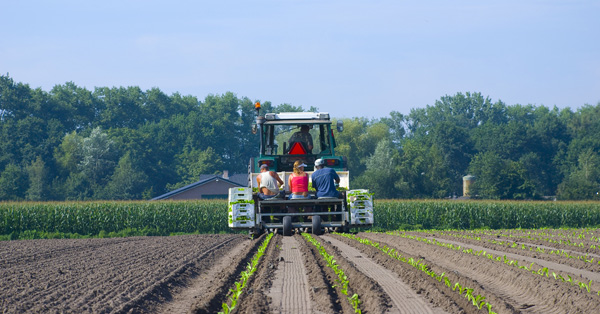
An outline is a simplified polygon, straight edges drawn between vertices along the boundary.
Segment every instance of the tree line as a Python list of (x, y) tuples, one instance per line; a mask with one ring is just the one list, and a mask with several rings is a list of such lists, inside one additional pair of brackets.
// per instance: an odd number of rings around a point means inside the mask
[[(206, 96), (203, 100), (177, 93), (168, 96), (157, 88), (144, 91), (137, 87), (97, 87), (91, 91), (69, 82), (46, 91), (13, 80), (7, 75), (0, 76), (0, 200), (33, 200), (148, 199), (197, 181), (201, 174), (218, 174), (227, 169), (231, 173), (246, 173), (248, 160), (258, 154), (258, 136), (251, 132), (255, 112), (252, 100), (230, 93)], [(344, 132), (335, 133), (338, 154), (347, 156), (352, 188), (370, 188), (379, 198), (444, 198), (462, 195), (462, 176), (470, 174), (476, 177), (470, 193), (481, 198), (504, 199), (538, 199), (544, 196), (556, 196), (561, 199), (597, 199), (600, 188), (600, 103), (595, 106), (585, 105), (576, 111), (538, 106), (506, 105), (500, 101), (494, 102), (478, 93), (458, 93), (438, 99), (434, 105), (413, 109), (406, 116), (394, 111), (388, 116), (376, 119), (358, 117), (344, 120)], [(263, 112), (304, 111), (301, 106), (263, 102)]]

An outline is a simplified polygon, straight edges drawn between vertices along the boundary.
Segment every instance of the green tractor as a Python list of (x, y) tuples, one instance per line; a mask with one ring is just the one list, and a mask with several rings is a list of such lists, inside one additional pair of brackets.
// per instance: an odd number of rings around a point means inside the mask
[[(263, 232), (279, 232), (288, 237), (295, 231), (311, 232), (318, 235), (326, 231), (348, 232), (351, 227), (370, 227), (373, 223), (373, 206), (372, 197), (367, 190), (349, 190), (349, 175), (346, 158), (335, 154), (336, 145), (329, 113), (300, 112), (260, 114), (260, 104), (256, 103), (257, 118), (252, 131), (260, 135), (259, 156), (250, 159), (248, 170), (248, 188), (231, 188), (229, 192), (229, 226), (234, 229), (246, 229), (252, 234), (259, 234)], [(317, 198), (309, 183), (309, 199), (288, 199), (290, 192), (288, 177), (293, 171), (293, 165), (298, 160), (307, 165), (305, 169), (309, 176), (314, 172), (314, 164), (317, 159), (322, 159), (326, 167), (333, 168), (340, 178), (338, 189), (340, 198)], [(257, 180), (262, 165), (266, 165), (270, 171), (276, 172), (283, 181), (282, 191), (278, 197), (263, 199), (259, 197)], [(339, 119), (336, 126), (338, 132), (343, 132), (343, 122)]]

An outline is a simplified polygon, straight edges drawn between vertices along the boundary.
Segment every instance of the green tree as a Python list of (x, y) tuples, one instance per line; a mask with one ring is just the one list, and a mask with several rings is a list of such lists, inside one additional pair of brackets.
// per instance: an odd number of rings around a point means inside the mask
[(395, 184), (399, 191), (402, 198), (441, 198), (450, 196), (452, 184), (448, 175), (448, 169), (442, 153), (438, 147), (434, 145), (429, 145), (415, 139), (405, 139), (403, 142), (403, 147), (397, 169), (398, 177)]
[(35, 162), (31, 163), (26, 169), (28, 173), (29, 181), (29, 187), (26, 193), (26, 199), (33, 201), (44, 201), (50, 199), (50, 192), (48, 178), (48, 170), (45, 163), (39, 155)]
[(63, 85), (55, 85), (49, 93), (45, 108), (46, 119), (56, 119), (64, 125), (65, 131), (80, 131), (89, 127), (94, 123), (95, 116), (99, 109), (99, 101), (89, 90), (77, 86), (72, 82), (68, 82)]
[(123, 127), (136, 128), (145, 122), (144, 115), (143, 105), (145, 101), (145, 95), (139, 87), (117, 88), (97, 87), (93, 94), (96, 99), (100, 100), (98, 106), (99, 110), (98, 124), (105, 129)]
[(72, 172), (77, 171), (78, 164), (79, 164), (82, 158), (82, 154), (83, 138), (74, 131), (65, 135), (60, 145), (54, 149), (54, 157), (57, 163), (64, 171), (68, 172)]
[(580, 154), (578, 161), (577, 169), (568, 176), (559, 186), (557, 196), (560, 199), (579, 200), (600, 199), (600, 156), (592, 150), (594, 149), (589, 148)]
[[(337, 147), (335, 148), (336, 154), (347, 157), (348, 163), (348, 168), (351, 173), (351, 179), (350, 186), (354, 186), (356, 178), (360, 177), (367, 168), (366, 166), (367, 158), (373, 154), (378, 143), (383, 140), (389, 139), (389, 127), (383, 123), (370, 121), (364, 118), (356, 118), (352, 119), (344, 119), (344, 132), (333, 131), (336, 138)], [(338, 122), (333, 121), (334, 125)]]
[(496, 199), (528, 199), (535, 198), (535, 184), (527, 177), (527, 170), (521, 162), (508, 160), (502, 158), (494, 152), (478, 153), (473, 159), (468, 172), (476, 176), (475, 182), (471, 185), (470, 190), (471, 194), (477, 197)]
[(3, 172), (0, 175), (0, 200), (20, 200), (24, 199), (25, 195), (28, 185), (28, 179), (25, 171), (15, 164), (12, 163), (7, 165)]
[(103, 185), (106, 178), (114, 169), (115, 164), (114, 160), (116, 153), (114, 146), (114, 141), (111, 140), (106, 133), (103, 133), (99, 126), (93, 129), (89, 137), (83, 138), (81, 149), (81, 154), (82, 158), (78, 165), (79, 169), (89, 178), (93, 185)]
[(119, 162), (106, 188), (106, 196), (103, 198), (112, 199), (126, 200), (137, 199), (141, 199), (148, 182), (148, 177), (137, 167), (135, 162), (132, 159), (128, 151), (124, 156), (120, 158)]
[(180, 180), (172, 184), (167, 185), (167, 189), (172, 190), (182, 187), (195, 182), (199, 180), (200, 175), (205, 174), (218, 173), (222, 168), (222, 163), (219, 157), (213, 149), (209, 147), (205, 150), (201, 150), (193, 148), (186, 147), (182, 153), (177, 156), (176, 167)]
[(390, 134), (390, 138), (393, 144), (398, 148), (401, 146), (401, 142), (404, 137), (406, 133), (405, 124), (405, 119), (404, 115), (396, 111), (392, 111), (390, 114), (390, 117), (383, 117), (380, 121), (388, 126)]
[(71, 172), (68, 176), (64, 183), (60, 188), (60, 192), (63, 196), (65, 200), (87, 200), (92, 198), (94, 194), (94, 190), (90, 181), (88, 177), (84, 173), (80, 172)]
[(374, 152), (367, 160), (366, 165), (367, 169), (362, 176), (355, 181), (356, 188), (367, 188), (379, 198), (393, 198), (398, 197), (399, 193), (395, 186), (395, 180), (398, 178), (395, 172), (398, 156), (398, 152), (394, 148), (392, 143), (389, 139), (384, 139), (378, 143)]

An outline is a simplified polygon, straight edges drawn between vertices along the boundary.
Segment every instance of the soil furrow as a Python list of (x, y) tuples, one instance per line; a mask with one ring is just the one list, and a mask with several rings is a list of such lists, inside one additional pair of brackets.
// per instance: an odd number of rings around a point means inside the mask
[(399, 277), (391, 271), (381, 266), (356, 249), (345, 243), (330, 236), (323, 236), (322, 238), (330, 242), (340, 250), (342, 256), (355, 264), (357, 268), (367, 276), (376, 281), (390, 297), (393, 306), (388, 311), (391, 313), (413, 313), (417, 314), (421, 313), (425, 314), (430, 313), (448, 313), (440, 308), (430, 306), (429, 302), (420, 296), (407, 285), (401, 281)]
[[(432, 305), (441, 308), (450, 313), (478, 313), (478, 310), (465, 298), (454, 291), (449, 287), (412, 266), (393, 258), (376, 248), (370, 245), (362, 244), (355, 240), (336, 235), (337, 239), (355, 248), (384, 267), (394, 272), (418, 294), (428, 299)], [(499, 311), (498, 308), (511, 308), (492, 296), (487, 298), (494, 306), (494, 311), (501, 313), (509, 313), (509, 311)], [(411, 255), (396, 248), (396, 252), (407, 258), (422, 259), (419, 255)], [(462, 280), (460, 284), (474, 288), (480, 288), (476, 283), (468, 281)], [(447, 276), (451, 279), (453, 283), (457, 282), (458, 276), (452, 273), (445, 272)], [(441, 274), (445, 270), (435, 269)], [(364, 237), (364, 234), (359, 234), (360, 237)], [(374, 241), (385, 244), (379, 240)]]
[[(0, 289), (4, 303), (0, 312), (21, 313), (43, 313), (52, 312), (75, 313), (107, 313), (115, 311), (126, 304), (130, 303), (145, 290), (168, 277), (170, 273), (175, 272), (184, 266), (196, 262), (191, 257), (190, 252), (198, 256), (222, 242), (237, 238), (241, 240), (244, 236), (236, 235), (203, 235), (199, 236), (155, 237), (132, 238), (127, 241), (120, 239), (52, 240), (35, 240), (8, 242), (8, 247), (18, 243), (25, 248), (16, 252), (13, 257), (26, 262), (0, 268)], [(37, 260), (33, 257), (38, 247), (44, 250), (55, 245), (60, 248), (69, 245), (74, 242), (91, 243), (92, 250), (63, 250), (59, 258)], [(2, 251), (6, 250), (2, 242)]]
[[(469, 239), (461, 237), (456, 237), (443, 234), (431, 233), (429, 234), (419, 234), (419, 236), (440, 239), (468, 244), (481, 246), (487, 249), (501, 251), (528, 257), (542, 259), (551, 262), (567, 265), (573, 268), (578, 269), (585, 270), (596, 273), (600, 272), (600, 264), (597, 263), (600, 259), (600, 255), (591, 254), (587, 253), (587, 259), (593, 258), (597, 261), (589, 263), (577, 258), (569, 258), (559, 254), (548, 254), (552, 250), (560, 250), (552, 246), (529, 244), (525, 242), (517, 242), (517, 247), (511, 247), (506, 245), (496, 244), (488, 241), (496, 239), (483, 236), (481, 240), (473, 239)], [(575, 256), (584, 256), (585, 254), (580, 252), (569, 250), (563, 250), (568, 254), (572, 254)], [(548, 252), (538, 252), (534, 249), (538, 247)], [(524, 244), (526, 249), (521, 249)], [(533, 247), (533, 250), (528, 249)]]
[[(406, 252), (417, 252), (433, 265), (445, 268), (464, 278), (468, 278), (482, 285), (485, 290), (504, 300), (514, 308), (525, 313), (552, 313), (579, 312), (584, 313), (591, 309), (600, 307), (600, 299), (577, 287), (558, 283), (553, 279), (548, 278), (497, 262), (445, 248), (395, 236), (382, 234), (362, 234), (366, 237), (382, 242)], [(572, 297), (570, 301), (566, 296)]]
[(153, 312), (157, 313), (172, 314), (183, 314), (187, 313), (191, 310), (192, 306), (197, 300), (207, 294), (208, 288), (206, 284), (211, 278), (215, 278), (219, 274), (237, 257), (241, 255), (244, 249), (242, 241), (233, 247), (220, 250), (213, 255), (218, 256), (213, 260), (207, 259), (198, 265), (197, 274), (192, 277), (186, 286), (178, 285), (179, 288), (175, 287), (171, 293), (171, 297), (161, 304), (156, 305)]
[[(575, 229), (563, 230), (545, 229), (541, 230), (432, 231), (408, 233), (471, 249), (518, 261), (519, 265), (528, 267), (534, 261), (533, 271), (548, 267), (548, 275), (542, 275), (498, 261), (456, 250), (394, 235), (371, 233), (358, 233), (359, 237), (371, 239), (394, 250), (393, 257), (372, 246), (335, 234), (313, 236), (335, 260), (336, 267), (343, 269), (349, 283), (347, 294), (342, 292), (340, 279), (314, 245), (298, 234), (291, 237), (274, 236), (242, 293), (232, 314), (247, 313), (354, 313), (348, 298), (355, 293), (360, 297), (362, 313), (488, 313), (487, 307), (477, 308), (466, 297), (466, 287), (473, 296), (485, 297), (496, 313), (595, 313), (600, 306), (600, 268), (597, 264), (600, 250), (596, 249), (596, 229), (584, 230)], [(32, 240), (0, 242), (0, 313), (215, 313), (222, 310), (221, 306), (265, 237), (252, 240), (243, 235), (188, 235), (188, 236), (66, 240)], [(552, 271), (574, 278), (575, 286), (553, 278)], [(546, 253), (542, 249), (564, 250), (576, 258)], [(583, 261), (585, 252), (589, 252), (585, 259), (595, 258), (594, 262)], [(591, 279), (591, 293), (584, 289)], [(512, 241), (507, 244), (492, 241)]]
[(242, 271), (244, 271), (264, 239), (265, 234), (257, 239), (249, 242), (239, 254), (216, 276), (210, 279), (205, 283), (207, 288), (206, 292), (203, 296), (198, 298), (191, 308), (190, 313), (216, 313), (222, 310), (222, 305), (228, 298), (229, 292), (239, 278)]
[(497, 250), (478, 245), (469, 244), (446, 239), (430, 237), (444, 243), (448, 243), (461, 246), (466, 249), (470, 248), (476, 251), (483, 250), (488, 251), (486, 252), (495, 256), (503, 256), (505, 255), (510, 259), (518, 260), (520, 265), (527, 265), (531, 263), (538, 266), (547, 267), (552, 271), (560, 272), (564, 276), (569, 273), (573, 278), (577, 277), (586, 282), (592, 279), (594, 290), (598, 291), (600, 288), (600, 284), (597, 285), (593, 282), (600, 282), (600, 273), (596, 273), (585, 270), (572, 267), (568, 265), (561, 264), (540, 258), (536, 258), (517, 254), (505, 251), (506, 250)]

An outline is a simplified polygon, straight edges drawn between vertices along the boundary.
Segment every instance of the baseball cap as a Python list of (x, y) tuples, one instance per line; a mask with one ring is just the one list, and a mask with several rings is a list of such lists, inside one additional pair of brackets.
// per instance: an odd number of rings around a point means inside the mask
[(315, 160), (315, 166), (319, 166), (324, 165), (324, 163), (323, 159), (322, 159), (318, 158), (320, 159)]
[(261, 169), (270, 167), (266, 164), (262, 164), (260, 167)]

